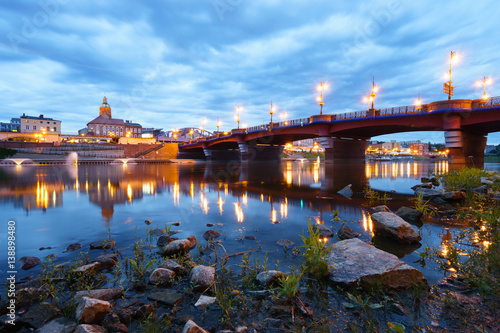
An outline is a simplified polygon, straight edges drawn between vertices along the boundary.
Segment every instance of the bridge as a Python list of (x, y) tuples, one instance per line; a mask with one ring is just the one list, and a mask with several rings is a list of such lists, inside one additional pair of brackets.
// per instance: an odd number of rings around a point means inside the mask
[(446, 145), (449, 150), (452, 163), (461, 164), (484, 165), (484, 152), (488, 133), (500, 131), (500, 97), (491, 97), (486, 100), (482, 99), (473, 100), (465, 99), (438, 101), (418, 106), (407, 106), (325, 115), (315, 115), (305, 118), (259, 125), (242, 129), (234, 129), (225, 133), (218, 132), (211, 136), (198, 138), (189, 143), (179, 145), (179, 155), (217, 160), (266, 161), (279, 161), (284, 143), (310, 138), (320, 138), (320, 142), (325, 151), (325, 158), (328, 163), (338, 159), (351, 161), (364, 159), (366, 147), (371, 137), (387, 134), (416, 131), (443, 131)]

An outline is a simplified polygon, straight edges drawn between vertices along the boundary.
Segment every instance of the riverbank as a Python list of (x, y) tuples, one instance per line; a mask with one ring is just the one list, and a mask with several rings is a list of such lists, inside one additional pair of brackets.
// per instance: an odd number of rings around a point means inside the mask
[[(185, 223), (171, 223), (154, 227), (155, 223), (147, 219), (144, 224), (147, 235), (139, 232), (132, 243), (121, 243), (110, 235), (100, 241), (69, 246), (69, 250), (79, 254), (68, 264), (55, 264), (53, 259), (44, 260), (42, 274), (23, 285), (16, 285), (19, 298), (17, 319), (20, 326), (48, 325), (50, 319), (55, 318), (51, 325), (76, 326), (80, 321), (96, 324), (116, 332), (133, 331), (180, 331), (190, 319), (212, 333), (227, 329), (234, 331), (264, 332), (305, 330), (309, 332), (348, 331), (380, 331), (401, 329), (401, 324), (409, 331), (425, 329), (432, 332), (474, 330), (476, 326), (486, 332), (498, 329), (498, 299), (488, 297), (487, 293), (476, 295), (479, 290), (472, 280), (463, 278), (449, 269), (460, 270), (450, 246), (445, 254), (438, 246), (425, 250), (416, 266), (429, 265), (432, 260), (445, 261), (443, 268), (449, 273), (446, 279), (427, 288), (415, 286), (402, 291), (377, 283), (366, 286), (344, 288), (303, 269), (324, 247), (312, 230), (302, 232), (302, 242), (294, 243), (283, 239), (273, 248), (267, 248), (263, 259), (257, 258), (259, 248), (244, 245), (260, 240), (250, 233), (241, 233), (241, 252), (226, 252), (228, 238), (218, 231), (217, 223), (206, 224), (206, 236), (195, 240), (191, 237), (174, 240)], [(431, 180), (418, 188), (425, 190), (413, 205), (425, 213), (421, 222), (425, 225), (436, 219), (428, 212), (436, 210), (452, 226), (461, 216), (449, 206), (452, 202), (444, 193), (428, 187), (434, 187)], [(352, 195), (368, 198), (370, 206), (382, 205), (386, 199), (372, 192)], [(289, 258), (290, 265), (283, 266), (283, 262), (270, 259), (267, 252), (279, 251)], [(338, 222), (350, 227), (352, 221), (343, 218), (343, 212), (334, 212), (330, 229)], [(272, 270), (281, 271), (286, 275), (274, 274), (276, 285), (256, 277)], [(85, 309), (94, 313), (93, 319), (81, 319)], [(84, 295), (101, 301), (76, 301)], [(494, 239), (488, 239), (490, 250), (498, 246)], [(497, 190), (498, 180), (483, 180), (492, 182), (491, 189)], [(333, 275), (341, 266), (333, 262)], [(174, 245), (183, 250), (180, 254), (173, 252)], [(340, 238), (340, 229), (329, 235)], [(446, 243), (454, 237), (444, 234)], [(468, 183), (471, 191), (478, 184)], [(339, 243), (333, 247), (342, 248)]]

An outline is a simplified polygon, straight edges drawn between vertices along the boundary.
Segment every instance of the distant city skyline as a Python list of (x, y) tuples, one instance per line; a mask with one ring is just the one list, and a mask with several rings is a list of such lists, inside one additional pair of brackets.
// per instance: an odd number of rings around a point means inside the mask
[[(34, 116), (41, 114), (62, 121), (62, 134), (76, 133), (98, 114), (102, 99), (106, 96), (116, 118), (129, 119), (146, 127), (159, 127), (168, 130), (185, 127), (202, 127), (215, 132), (217, 119), (221, 120), (221, 131), (236, 128), (236, 107), (242, 105), (241, 124), (256, 125), (270, 122), (271, 101), (276, 108), (273, 120), (278, 121), (281, 113), (287, 113), (287, 119), (303, 118), (320, 112), (316, 88), (321, 81), (329, 85), (323, 93), (323, 114), (365, 110), (369, 106), (362, 101), (371, 91), (373, 77), (378, 87), (375, 108), (393, 107), (413, 104), (420, 94), (423, 103), (448, 99), (443, 90), (451, 50), (457, 53), (458, 61), (453, 67), (454, 99), (473, 99), (482, 97), (483, 88), (475, 83), (486, 76), (493, 80), (486, 90), (489, 96), (499, 96), (500, 46), (494, 42), (499, 4), (464, 1), (445, 2), (396, 0), (344, 3), (324, 1), (294, 3), (278, 0), (231, 1), (227, 0), (193, 1), (105, 1), (42, 0), (38, 2), (22, 0), (1, 4), (0, 67), (0, 89), (3, 102), (0, 121), (8, 121), (23, 114)], [(445, 142), (442, 132), (411, 132), (375, 137), (371, 140)], [(500, 133), (488, 134), (488, 145), (500, 145)]]

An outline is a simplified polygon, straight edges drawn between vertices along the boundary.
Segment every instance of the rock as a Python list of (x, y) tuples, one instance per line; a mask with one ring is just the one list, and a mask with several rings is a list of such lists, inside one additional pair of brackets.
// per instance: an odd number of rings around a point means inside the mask
[(445, 192), (441, 197), (441, 199), (448, 200), (462, 200), (466, 199), (466, 193), (461, 191), (448, 191), (450, 192)]
[(101, 264), (100, 268), (110, 268), (115, 266), (117, 262), (118, 258), (118, 254), (117, 253), (114, 253), (110, 254), (104, 254), (96, 258), (95, 261)]
[(80, 243), (72, 243), (74, 244), (70, 244), (64, 252), (63, 250), (63, 253), (67, 252), (71, 252), (79, 249), (83, 247), (82, 246)]
[(235, 333), (247, 333), (248, 328), (246, 327), (248, 326), (239, 326), (235, 329)]
[(152, 273), (149, 278), (149, 282), (150, 284), (159, 285), (163, 285), (163, 286), (171, 284), (172, 280), (175, 276), (175, 272), (169, 269), (163, 268), (156, 268)]
[(189, 276), (190, 281), (193, 286), (193, 290), (198, 291), (203, 291), (209, 288), (213, 285), (215, 277), (215, 267), (199, 265), (191, 269)]
[(195, 236), (191, 235), (186, 239), (176, 240), (171, 242), (165, 246), (161, 248), (160, 247), (159, 253), (162, 255), (171, 255), (185, 253), (189, 252), (192, 249), (197, 245), (197, 242)]
[(487, 194), (488, 192), (488, 186), (484, 185), (481, 186), (476, 188), (471, 189), (471, 191), (476, 193), (483, 194)]
[(421, 195), (423, 199), (431, 199), (435, 197), (442, 197), (445, 192), (443, 189), (430, 189), (422, 188), (417, 190), (416, 189), (415, 193), (418, 197), (419, 196)]
[(109, 302), (87, 297), (83, 296), (80, 300), (77, 307), (75, 317), (78, 323), (91, 324), (97, 324), (101, 322), (104, 318), (109, 310), (110, 306)]
[(216, 297), (212, 297), (203, 295), (202, 294), (196, 303), (195, 302), (195, 307), (204, 307), (208, 306), (212, 304), (216, 301)]
[(328, 278), (332, 283), (350, 287), (356, 287), (358, 283), (367, 286), (382, 284), (382, 286), (392, 289), (406, 289), (417, 284), (428, 284), (422, 273), (416, 269), (406, 264), (395, 256), (355, 238), (338, 242), (330, 251), (327, 256), (326, 261), (330, 266)]
[(106, 333), (106, 329), (101, 326), (97, 325), (80, 324), (75, 330), (74, 333)]
[(419, 243), (421, 238), (411, 225), (405, 221), (400, 217), (393, 213), (385, 212), (379, 212), (371, 215), (375, 235), (385, 236), (396, 240), (402, 244), (412, 244)]
[(446, 204), (446, 201), (439, 197), (435, 197), (431, 199), (433, 203), (435, 203), (439, 205)]
[(173, 222), (168, 222), (165, 224), (176, 226), (180, 226), (181, 224), (181, 222), (180, 221), (177, 221)]
[(278, 245), (289, 248), (290, 247), (294, 245), (294, 242), (291, 241), (287, 239), (279, 239), (277, 242)]
[(86, 297), (100, 300), (105, 301), (110, 301), (117, 298), (121, 296), (123, 292), (123, 290), (118, 288), (111, 288), (107, 289), (96, 289), (88, 291), (88, 290), (81, 291), (77, 291), (73, 297), (73, 300), (78, 300), (82, 298), (82, 297)]
[(355, 231), (350, 228), (346, 226), (342, 226), (338, 232), (338, 235), (341, 240), (355, 238), (360, 236), (360, 233), (355, 232)]
[(172, 259), (166, 259), (157, 267), (161, 268), (165, 268), (173, 271), (177, 274), (185, 274), (187, 273), (187, 269), (182, 266)]
[(488, 185), (493, 185), (494, 183), (494, 181), (493, 181), (487, 177), (481, 177), (481, 184)]
[(374, 213), (383, 212), (391, 212), (389, 208), (385, 205), (381, 205), (377, 206), (372, 208), (372, 209)]
[(315, 230), (319, 230), (320, 235), (321, 239), (325, 237), (330, 238), (334, 236), (334, 233), (327, 227), (323, 224), (321, 224), (317, 223), (313, 225), (313, 227)]
[(90, 249), (108, 249), (114, 246), (114, 240), (111, 240), (107, 239), (105, 240), (96, 241), (91, 243), (90, 244)]
[(215, 225), (212, 223), (207, 223), (206, 226), (208, 227), (212, 227)]
[(337, 192), (339, 194), (345, 197), (350, 199), (352, 196), (353, 192), (351, 188), (352, 186), (352, 184), (349, 184), (342, 189)]
[(279, 278), (285, 276), (284, 272), (273, 270), (267, 270), (269, 271), (260, 272), (256, 277), (257, 282), (262, 286), (266, 287), (274, 285), (279, 283)]
[(30, 309), (22, 316), (20, 321), (29, 325), (33, 327), (37, 328), (57, 317), (61, 316), (61, 311), (53, 305), (49, 303), (45, 302), (37, 305)]
[(421, 218), (423, 214), (422, 212), (410, 207), (402, 206), (397, 210), (396, 215), (397, 215), (406, 221), (415, 222), (420, 221)]
[(184, 301), (184, 295), (179, 293), (177, 293), (170, 291), (161, 291), (157, 292), (154, 292), (147, 296), (147, 299), (161, 303), (161, 304), (173, 307), (179, 304), (183, 301)]
[(49, 250), (55, 248), (53, 247), (40, 247), (39, 249), (40, 251), (45, 250)]
[(54, 319), (49, 322), (43, 326), (36, 330), (36, 333), (72, 333), (74, 332), (76, 327), (76, 323), (68, 319), (63, 317), (59, 317), (59, 318)]
[(256, 238), (255, 236), (251, 235), (246, 235), (245, 234), (244, 239), (249, 240), (255, 240)]
[(414, 191), (416, 191), (423, 188), (431, 189), (432, 188), (432, 184), (430, 183), (427, 183), (423, 184), (418, 184), (410, 188)]
[(218, 238), (221, 234), (220, 232), (213, 230), (208, 230), (204, 232), (202, 236), (205, 240), (210, 240)]
[(158, 247), (162, 247), (168, 244), (171, 240), (170, 236), (166, 235), (162, 235), (158, 238), (157, 243), (157, 245)]
[(93, 262), (86, 265), (82, 266), (81, 266), (75, 269), (75, 272), (79, 272), (86, 273), (96, 272), (101, 266), (102, 265), (98, 262)]
[(152, 220), (146, 220), (144, 221), (146, 225), (150, 225), (152, 222)]
[(210, 333), (197, 325), (194, 321), (190, 320), (188, 320), (185, 325), (182, 331), (182, 333)]
[(122, 323), (115, 323), (108, 325), (107, 330), (108, 333), (128, 333), (128, 329), (126, 325)]
[(21, 258), (20, 257), (21, 267), (24, 271), (25, 270), (29, 269), (39, 264), (41, 261), (39, 258), (30, 256), (25, 256)]
[(150, 231), (150, 234), (154, 236), (160, 236), (165, 233), (165, 230), (163, 229), (154, 229)]

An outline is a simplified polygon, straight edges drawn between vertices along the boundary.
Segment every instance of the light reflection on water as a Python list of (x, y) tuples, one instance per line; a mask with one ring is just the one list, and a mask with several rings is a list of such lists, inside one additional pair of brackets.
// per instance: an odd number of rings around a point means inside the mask
[[(98, 166), (22, 166), (0, 168), (0, 209), (3, 220), (12, 219), (16, 221), (17, 233), (17, 258), (29, 255), (42, 258), (51, 252), (37, 250), (41, 247), (53, 246), (57, 257), (56, 262), (67, 260), (70, 255), (61, 253), (70, 243), (79, 242), (87, 249), (90, 242), (105, 238), (109, 231), (118, 245), (129, 247), (137, 235), (142, 238), (146, 233), (145, 220), (153, 220), (151, 227), (163, 228), (165, 222), (180, 221), (181, 238), (194, 234), (200, 243), (204, 242), (201, 236), (208, 228), (206, 223), (213, 223), (226, 237), (221, 240), (228, 252), (238, 252), (253, 248), (255, 256), (262, 256), (268, 251), (268, 259), (285, 266), (297, 264), (300, 259), (284, 252), (276, 244), (277, 239), (289, 239), (297, 246), (301, 245), (300, 235), (307, 229), (307, 220), (324, 223), (337, 232), (341, 222), (333, 223), (332, 212), (336, 210), (349, 227), (362, 234), (361, 239), (371, 241), (373, 227), (366, 201), (358, 196), (349, 199), (335, 193), (350, 183), (354, 192), (361, 192), (367, 185), (380, 190), (413, 193), (409, 188), (433, 172), (440, 174), (449, 170), (448, 161), (423, 162), (407, 161), (362, 163), (355, 165), (327, 165), (317, 162), (285, 162), (281, 165), (262, 165), (250, 167), (228, 167), (222, 164), (194, 164), (189, 165), (169, 164), (137, 164)], [(423, 246), (440, 246), (442, 229), (440, 225), (427, 225), (422, 228)], [(412, 265), (419, 257), (414, 248), (396, 248), (383, 243), (375, 244), (396, 254)], [(239, 241), (242, 234), (256, 236), (256, 241)], [(6, 230), (1, 230), (0, 237), (6, 240)], [(6, 262), (5, 251), (0, 254), (2, 262)], [(429, 265), (423, 273), (432, 276)], [(399, 206), (404, 203), (393, 202)]]

